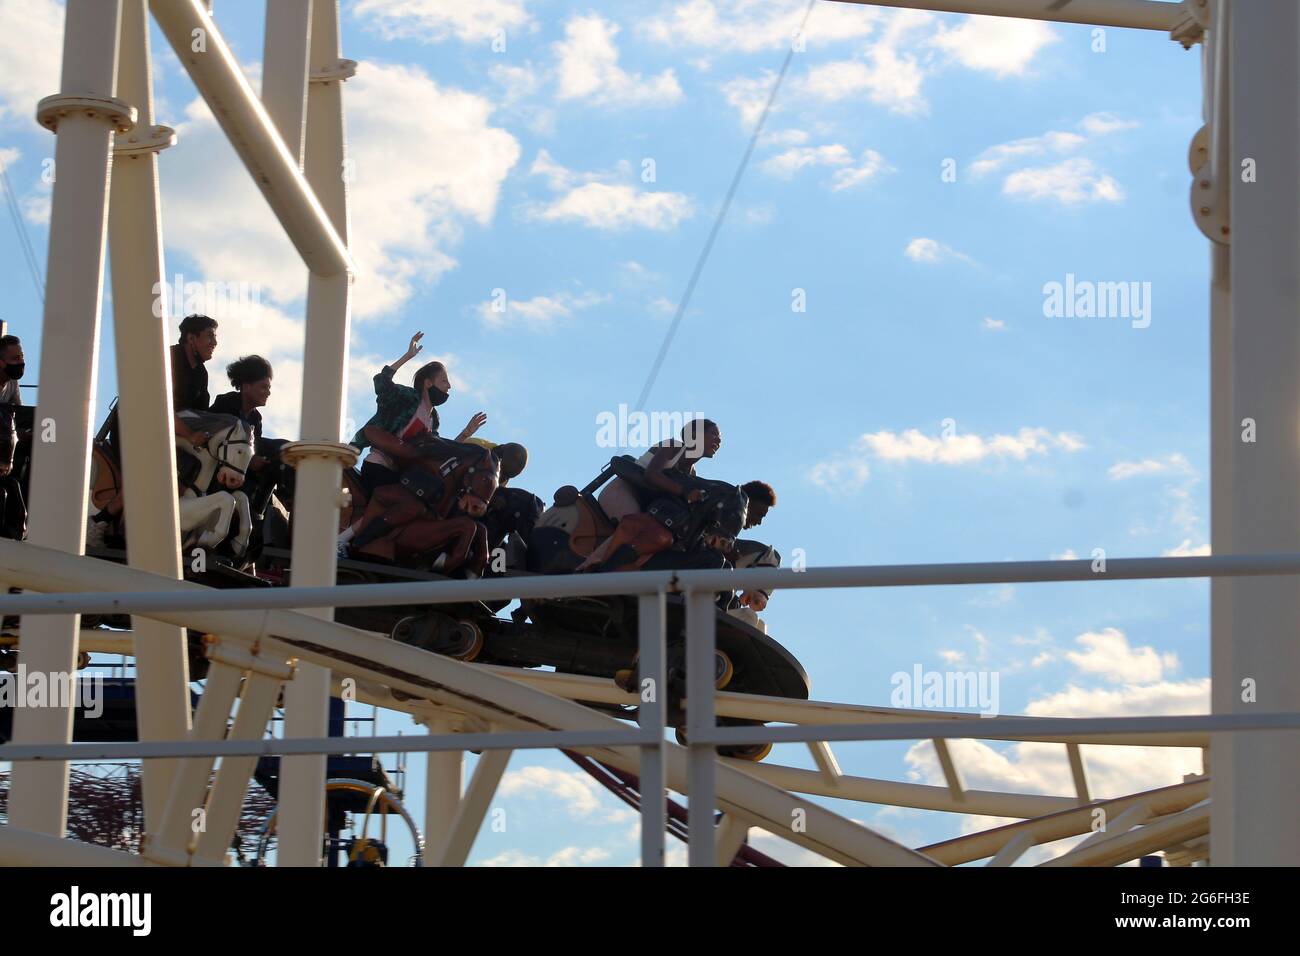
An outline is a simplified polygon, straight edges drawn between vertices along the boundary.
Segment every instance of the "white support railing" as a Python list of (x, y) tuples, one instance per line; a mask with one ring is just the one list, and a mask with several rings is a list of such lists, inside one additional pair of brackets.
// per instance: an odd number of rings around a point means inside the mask
[[(1300, 574), (1300, 554), (1115, 559), (1099, 572), (1087, 560), (828, 568), (799, 571), (780, 569), (632, 573), (275, 589), (231, 592), (178, 584), (178, 591), (0, 595), (0, 614), (43, 615), (76, 612), (173, 616), (216, 609), (237, 613), (269, 611), (260, 632), (274, 640), (278, 608), (373, 606), (519, 598), (547, 598), (627, 594), (639, 596), (639, 727), (625, 730), (492, 730), (488, 732), (357, 738), (219, 739), (125, 743), (31, 744), (0, 747), (1, 761), (175, 758), (238, 758), (277, 755), (482, 751), (502, 753), (522, 749), (636, 747), (640, 754), (643, 865), (657, 866), (663, 863), (666, 703), (665, 594), (686, 593), (688, 793), (691, 805), (689, 858), (692, 866), (718, 865), (718, 833), (714, 823), (718, 746), (780, 742), (827, 746), (828, 742), (931, 739), (940, 750), (948, 739), (1058, 740), (1142, 734), (1145, 741), (1216, 732), (1300, 729), (1300, 714), (1283, 713), (1099, 718), (988, 717), (977, 720), (953, 720), (951, 715), (929, 720), (772, 726), (719, 727), (716, 723), (714, 672), (717, 591), (756, 588), (833, 588), (1137, 579)], [(9, 545), (0, 542), (0, 564)]]

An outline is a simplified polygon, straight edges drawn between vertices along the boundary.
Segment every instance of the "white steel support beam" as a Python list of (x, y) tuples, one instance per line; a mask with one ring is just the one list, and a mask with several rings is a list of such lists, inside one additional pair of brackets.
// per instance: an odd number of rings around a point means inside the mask
[(955, 801), (963, 801), (965, 796), (964, 785), (960, 772), (952, 756), (947, 741), (941, 737), (932, 740), (940, 766), (942, 770), (948, 790)]
[[(228, 757), (221, 760), (206, 804), (205, 827), (199, 834), (194, 855), (200, 859), (219, 864), (223, 863), (236, 830), (249, 784), (257, 765), (258, 757)], [(230, 740), (259, 740), (265, 735), (284, 677), (253, 670), (245, 679), (236, 718), (230, 733)], [(278, 820), (282, 823), (293, 811), (278, 813)], [(292, 677), (292, 667), (285, 667), (282, 671)]]
[[(1295, 180), (1300, 157), (1300, 6), (1294, 0), (1257, 0), (1229, 4), (1229, 90), (1231, 263), (1232, 508), (1231, 540), (1234, 551), (1283, 552), (1300, 547), (1300, 284), (1300, 195)], [(1219, 734), (1214, 741), (1213, 803), (1216, 821), (1227, 820), (1212, 836), (1212, 861), (1217, 865), (1300, 866), (1300, 818), (1294, 801), (1300, 789), (1300, 732)], [(1235, 580), (1229, 602), (1230, 630), (1215, 635), (1217, 650), (1213, 679), (1233, 713), (1300, 712), (1300, 590), (1294, 577), (1276, 577)], [(1228, 773), (1218, 764), (1226, 752)]]
[(716, 849), (715, 866), (720, 867), (729, 867), (737, 854), (746, 841), (750, 827), (749, 823), (733, 814), (729, 813), (723, 815), (716, 828)]
[[(1211, 231), (1210, 352), (1211, 554), (1232, 554), (1235, 548), (1232, 536), (1234, 500), (1233, 465), (1241, 427), (1234, 423), (1233, 387), (1232, 252), (1225, 235), (1215, 242)], [(1222, 0), (1214, 0), (1212, 28), (1202, 50), (1203, 74), (1203, 119), (1211, 131), (1210, 154), (1222, 204), (1231, 193), (1228, 164), (1231, 155), (1229, 126), (1224, 121), (1230, 107), (1227, 34), (1229, 22)], [(1213, 714), (1231, 714), (1240, 692), (1234, 685), (1231, 603), (1236, 582), (1230, 578), (1214, 578), (1210, 584), (1211, 657), (1211, 708)], [(1215, 788), (1212, 810), (1212, 844), (1218, 840), (1223, 848), (1233, 844), (1232, 786), (1226, 783)], [(1217, 746), (1208, 749), (1212, 772), (1229, 779), (1234, 776), (1231, 750), (1223, 736)], [(1219, 218), (1221, 223), (1227, 220), (1226, 210)]]
[[(662, 742), (665, 730), (666, 698), (667, 687), (666, 674), (665, 595), (658, 593), (639, 598), (638, 722), (641, 729)], [(665, 760), (663, 745), (640, 747), (639, 783), (641, 798), (641, 850), (643, 867), (660, 867), (664, 866), (666, 817)]]
[(839, 0), (863, 5), (882, 6), (993, 16), (1157, 30), (1170, 32), (1182, 17), (1179, 3), (1150, 0), (1040, 0)]
[(325, 200), (317, 198), (259, 98), (255, 93), (201, 0), (150, 0), (150, 11), (178, 57), (309, 269), (316, 275), (331, 276), (349, 272), (352, 267), (345, 240), (334, 228), (323, 206)]
[(1033, 844), (1043, 844), (1090, 832), (1095, 818), (1095, 811), (1100, 808), (1117, 819), (1129, 808), (1140, 803), (1148, 807), (1152, 814), (1162, 816), (1179, 812), (1203, 801), (1210, 791), (1208, 781), (1198, 780), (1192, 782), (1140, 793), (1048, 814), (920, 848), (922, 852), (945, 865), (954, 866), (993, 856), (1022, 833), (1031, 834)]
[[(346, 272), (325, 276), (311, 272), (308, 284), (300, 442), (286, 449), (286, 457), (297, 467), (291, 581), (293, 585), (335, 585), (337, 564), (336, 544), (342, 483), (341, 466), (355, 461), (355, 450), (339, 443), (349, 349), (350, 275)], [(337, 0), (316, 0), (310, 5), (311, 25), (310, 70), (305, 143), (305, 174), (337, 234), (346, 247), (349, 230), (342, 84), (349, 72), (341, 67)], [(287, 758), (282, 762), (281, 791), (285, 803), (300, 809), (280, 822), (278, 858), (282, 865), (318, 865), (324, 817), (325, 756)], [(285, 736), (323, 736), (327, 730), (330, 675), (327, 669), (304, 663), (295, 681), (285, 690)], [(305, 613), (332, 620), (332, 608), (314, 608)]]
[[(429, 752), (426, 759), (425, 825), (424, 831), (425, 845), (431, 850), (441, 848), (446, 842), (461, 799), (463, 778), (464, 754), (460, 751)], [(435, 716), (425, 721), (429, 735), (450, 734), (454, 729), (453, 720), (443, 716)]]
[[(55, 159), (57, 178), (53, 193), (39, 380), (44, 383), (37, 411), (36, 432), (43, 438), (33, 442), (29, 542), (75, 554), (84, 550), (86, 496), (97, 367), (112, 135), (134, 124), (131, 108), (115, 98), (121, 4), (116, 0), (67, 0), (60, 94), (41, 100), (37, 119), (57, 132)], [(64, 760), (14, 767), (9, 803), (9, 822), (17, 827), (62, 837), (66, 826), (68, 765)], [(29, 673), (74, 674), (77, 653), (78, 615), (23, 621), (22, 659)], [(69, 742), (74, 714), (69, 707), (17, 708), (12, 729), (14, 743)]]
[(262, 101), (284, 142), (289, 153), (301, 168), (305, 139), (307, 94), (312, 8), (312, 0), (266, 0), (262, 88)]
[(460, 802), (452, 825), (433, 862), (435, 866), (454, 867), (464, 866), (491, 802), (512, 755), (510, 750), (487, 750), (480, 756), (468, 787)]
[(989, 861), (986, 866), (991, 868), (1010, 867), (1028, 850), (1035, 845), (1032, 833), (1024, 830), (1005, 844)]
[(1203, 836), (1210, 828), (1210, 805), (1202, 804), (1160, 819), (1138, 828), (1113, 836), (1084, 848), (1078, 848), (1039, 865), (1045, 867), (1089, 866), (1116, 866), (1146, 854)]
[[(195, 811), (204, 807), (214, 761), (213, 757), (196, 757), (179, 761), (161, 823), (146, 836), (144, 854), (152, 859), (182, 865), (186, 864)], [(214, 660), (210, 667), (204, 693), (199, 704), (189, 739), (206, 741), (225, 740), (231, 710), (239, 692), (242, 670)]]
[(1066, 747), (1071, 773), (1079, 803), (1084, 804), (1091, 802), (1089, 781), (1087, 773), (1087, 769), (1079, 743), (1068, 743)]
[[(137, 110), (137, 129), (116, 138), (110, 200), (109, 231), (118, 390), (118, 429), (126, 515), (148, 517), (131, 521), (127, 548), (130, 565), (177, 579), (182, 576), (168, 333), (171, 318), (167, 303), (159, 190), (158, 151), (175, 141), (170, 128), (155, 127), (146, 0), (123, 0), (118, 93)], [(188, 661), (184, 629), (141, 617), (133, 620), (138, 734), (141, 740), (165, 740), (187, 735), (191, 721)], [(143, 762), (143, 796), (146, 830), (159, 826), (176, 768), (173, 761), (155, 760)]]
[(717, 751), (705, 738), (715, 729), (715, 693), (716, 595), (710, 591), (693, 591), (686, 594), (686, 654), (687, 658), (686, 695), (687, 741), (689, 746), (688, 803), (689, 840), (688, 859), (691, 867), (711, 867), (715, 865), (715, 811)]

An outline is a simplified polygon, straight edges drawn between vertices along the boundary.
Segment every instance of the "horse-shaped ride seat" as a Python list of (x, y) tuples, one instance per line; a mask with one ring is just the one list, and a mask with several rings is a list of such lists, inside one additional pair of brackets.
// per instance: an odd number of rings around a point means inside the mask
[[(178, 414), (192, 430), (207, 432), (210, 437), (205, 447), (196, 447), (180, 437), (176, 439), (178, 457), (191, 462), (191, 468), (181, 468), (179, 514), (183, 549), (198, 547), (213, 551), (227, 543), (233, 556), (240, 559), (246, 557), (252, 528), (252, 519), (247, 495), (241, 490), (253, 455), (252, 432), (244, 421), (234, 416), (206, 412), (184, 411)], [(107, 442), (96, 441), (92, 453), (89, 510), (92, 515), (104, 508), (120, 493), (122, 486), (121, 470), (114, 450)], [(88, 547), (105, 547), (111, 529), (103, 522), (91, 520), (88, 528), (87, 543)]]

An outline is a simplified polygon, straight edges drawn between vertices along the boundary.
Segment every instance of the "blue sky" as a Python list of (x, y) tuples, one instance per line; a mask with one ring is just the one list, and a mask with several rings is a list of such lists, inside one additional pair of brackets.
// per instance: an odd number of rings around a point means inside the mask
[[(1188, 212), (1187, 142), (1200, 124), (1199, 56), (1155, 33), (887, 10), (820, 0), (646, 408), (705, 414), (721, 423), (725, 445), (705, 474), (774, 484), (780, 500), (761, 532), (786, 555), (802, 548), (810, 565), (952, 561), (1205, 553), (1208, 539), (1208, 251)], [(442, 416), (448, 429), (486, 410), (485, 437), (526, 442), (533, 456), (521, 483), (542, 495), (592, 476), (611, 451), (596, 446), (596, 416), (635, 403), (805, 6), (802, 0), (667, 0), (639, 5), (531, 0), (344, 0), (344, 53), (362, 64), (345, 89), (352, 157), (353, 241), (357, 262), (348, 417), (363, 422), (373, 406), (369, 377), (423, 329), (427, 356), (446, 357), (456, 386)], [(1208, 589), (1201, 581), (777, 594), (765, 616), (771, 633), (804, 661), (819, 699), (888, 705), (891, 673), (916, 666), (997, 671), (1003, 713), (1103, 715), (1208, 711)], [(158, 121), (178, 128), (179, 144), (161, 156), (167, 268), (188, 280), (255, 283), (260, 302), (224, 322), (212, 376), (237, 355), (261, 350), (277, 367), (268, 430), (293, 438), (299, 405), (304, 269), (155, 30)], [(482, 833), (471, 862), (633, 862), (636, 823), (555, 754), (517, 754), (499, 798), (508, 829)], [(40, 178), (54, 139), (33, 122), (34, 100), (57, 89), (60, 5), (0, 0), (0, 47), (16, 68), (0, 79), (0, 145), (37, 249), (46, 248), (49, 187)], [(970, 787), (1069, 793), (1064, 748), (962, 742), (954, 747)], [(1096, 791), (1109, 795), (1174, 782), (1200, 766), (1198, 753), (1086, 748)], [(1045, 317), (1044, 286), (1067, 278), (1149, 288), (1148, 319)], [(7, 320), (38, 368), (40, 307), (10, 222), (0, 229)], [(928, 743), (838, 746), (846, 773), (940, 783)], [(992, 821), (831, 802), (839, 810), (915, 845), (988, 826)], [(217, 20), (251, 76), (260, 74), (262, 3), (217, 0)], [(110, 303), (106, 303), (97, 418), (114, 394)], [(810, 767), (805, 750), (784, 746), (771, 759)], [(424, 784), (413, 757), (410, 796), (418, 809)]]

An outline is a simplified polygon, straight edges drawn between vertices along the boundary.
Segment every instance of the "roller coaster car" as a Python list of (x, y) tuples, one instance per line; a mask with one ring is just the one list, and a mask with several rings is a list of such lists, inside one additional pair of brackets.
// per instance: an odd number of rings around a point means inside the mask
[[(336, 609), (336, 621), (366, 630), (389, 634), (398, 641), (461, 660), (528, 668), (553, 667), (557, 672), (612, 679), (628, 691), (637, 691), (638, 598), (629, 596), (526, 600), (506, 619), (496, 615), (505, 604), (467, 603)], [(507, 571), (505, 578), (571, 571), (614, 528), (591, 493), (616, 474), (640, 485), (642, 470), (627, 456), (614, 459), (590, 485), (580, 491), (569, 486), (556, 493), (556, 505), (542, 516), (528, 537), (526, 570)], [(718, 609), (716, 615), (715, 685), (739, 693), (808, 699), (808, 676), (793, 655), (742, 614)], [(685, 687), (685, 605), (680, 595), (669, 595), (666, 602), (667, 661), (669, 721), (678, 726), (684, 721), (680, 706)], [(448, 580), (439, 574), (347, 559), (339, 561), (339, 584)], [(761, 759), (771, 746), (726, 749), (731, 756)], [(635, 709), (597, 705), (630, 718)]]

